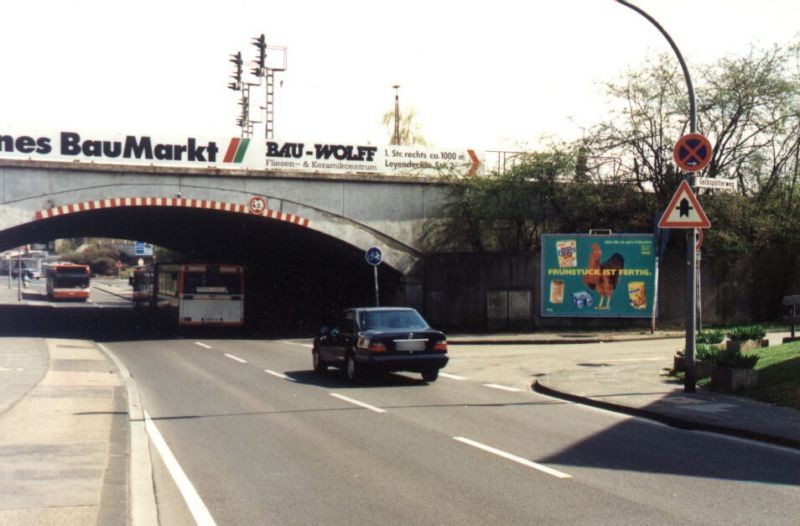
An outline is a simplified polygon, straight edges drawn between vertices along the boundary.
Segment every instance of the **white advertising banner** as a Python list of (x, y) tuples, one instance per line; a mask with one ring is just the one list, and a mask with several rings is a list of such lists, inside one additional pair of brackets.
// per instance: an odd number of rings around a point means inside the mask
[(449, 174), (475, 176), (482, 165), (482, 156), (472, 149), (453, 149), (407, 146), (378, 146), (366, 144), (343, 144), (307, 141), (301, 142), (271, 139), (267, 141), (266, 166), (268, 170), (284, 170), (310, 172), (345, 173), (368, 173), (388, 175), (417, 175), (432, 176)]
[(7, 133), (0, 131), (0, 158), (21, 159), (41, 161), (81, 162), (105, 164), (156, 165), (165, 166), (264, 169), (265, 148), (263, 142), (244, 138), (203, 138), (194, 136), (176, 137), (164, 137), (153, 135), (110, 133), (88, 133), (72, 131), (61, 131), (42, 133)]
[(377, 146), (368, 144), (304, 141), (291, 141), (257, 138), (206, 138), (194, 136), (171, 137), (143, 134), (80, 132), (68, 130), (37, 133), (0, 130), (0, 159), (159, 166), (194, 168), (214, 168), (304, 172), (311, 173), (362, 173), (366, 174), (439, 176), (443, 175), (476, 176), (483, 166), (483, 153), (472, 149), (458, 149), (406, 146)]

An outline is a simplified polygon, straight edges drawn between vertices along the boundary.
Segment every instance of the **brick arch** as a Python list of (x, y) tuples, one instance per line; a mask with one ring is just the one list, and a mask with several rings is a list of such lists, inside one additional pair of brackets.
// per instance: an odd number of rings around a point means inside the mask
[(95, 210), (126, 207), (163, 207), (186, 208), (221, 211), (225, 212), (259, 216), (264, 218), (287, 222), (303, 227), (309, 227), (310, 219), (292, 214), (266, 208), (266, 199), (256, 197), (260, 202), (264, 203), (262, 207), (229, 202), (201, 199), (152, 197), (126, 197), (124, 198), (113, 198), (87, 201), (63, 205), (35, 211), (35, 220), (48, 219), (65, 215)]

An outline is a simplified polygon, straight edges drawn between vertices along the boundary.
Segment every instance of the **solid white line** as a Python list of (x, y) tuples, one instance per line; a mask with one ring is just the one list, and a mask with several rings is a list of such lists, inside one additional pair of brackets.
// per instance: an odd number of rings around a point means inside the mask
[(540, 471), (558, 478), (565, 479), (573, 478), (570, 475), (537, 463), (528, 460), (492, 447), (469, 439), (464, 437), (453, 437), (453, 439), (476, 448), (480, 449), (520, 464)]
[(236, 356), (226, 353), (224, 353), (224, 357), (225, 356), (240, 363), (247, 363), (247, 361), (240, 358)]
[(176, 459), (152, 420), (145, 410), (145, 428), (182, 495), (193, 517), (198, 525), (215, 525), (216, 523), (202, 500)]
[(359, 406), (378, 413), (385, 413), (386, 411), (382, 409), (353, 399), (336, 393), (329, 393), (331, 396), (352, 404)]
[(460, 376), (440, 372), (439, 375), (442, 377), (454, 380), (467, 380), (467, 378)]
[(500, 390), (512, 392), (523, 392), (523, 390), (522, 389), (505, 386), (497, 384), (484, 384), (484, 387)]
[(264, 372), (270, 375), (286, 380), (294, 382), (295, 380), (291, 378), (284, 374), (274, 371), (265, 369)]
[(212, 347), (204, 343), (195, 341), (194, 343), (197, 345), (206, 349), (212, 349)]

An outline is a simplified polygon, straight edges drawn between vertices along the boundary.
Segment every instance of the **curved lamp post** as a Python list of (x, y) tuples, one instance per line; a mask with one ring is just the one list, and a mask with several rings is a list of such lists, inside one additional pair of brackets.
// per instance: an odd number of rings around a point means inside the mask
[[(695, 354), (697, 318), (697, 252), (695, 248), (696, 229), (687, 229), (687, 284), (686, 301), (687, 309), (685, 351), (686, 368), (684, 388), (684, 392), (695, 392), (694, 358)], [(662, 26), (651, 16), (640, 8), (625, 0), (614, 0), (617, 2), (633, 10), (643, 16), (657, 28), (669, 43), (681, 66), (687, 86), (690, 114), (689, 119), (690, 133), (696, 133), (696, 108), (694, 91), (687, 65), (675, 42)], [(690, 185), (694, 186), (693, 178), (687, 173)]]

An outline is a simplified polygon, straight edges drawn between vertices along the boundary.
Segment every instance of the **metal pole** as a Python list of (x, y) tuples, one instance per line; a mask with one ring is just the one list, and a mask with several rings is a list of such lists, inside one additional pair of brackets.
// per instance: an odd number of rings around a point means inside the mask
[(681, 66), (687, 86), (690, 108), (690, 132), (693, 133), (696, 131), (696, 113), (695, 96), (693, 87), (688, 68), (677, 46), (671, 37), (661, 25), (650, 15), (640, 8), (624, 0), (615, 0), (619, 3), (635, 11), (644, 17), (654, 25), (659, 30), (669, 43), (677, 58)]
[(22, 283), (22, 268), (21, 249), (18, 249), (18, 301), (22, 301), (22, 289), (21, 291)]
[(399, 85), (394, 85), (393, 87), (395, 90), (395, 105), (394, 128), (394, 132), (392, 142), (393, 145), (400, 145), (400, 125), (399, 121), (400, 117), (399, 106)]
[(374, 271), (374, 279), (375, 301), (375, 306), (380, 306), (379, 297), (378, 273), (378, 265), (374, 265), (373, 267)]
[(696, 236), (696, 229), (689, 229), (686, 231), (687, 249), (687, 270), (686, 313), (685, 363), (686, 367), (685, 372), (684, 392), (695, 392), (695, 385), (696, 381), (694, 371), (694, 364), (696, 337), (696, 324), (695, 326), (696, 313), (697, 291), (695, 286), (696, 254), (695, 244)]
[[(688, 229), (687, 234), (687, 262), (686, 307), (687, 311), (686, 328), (686, 343), (685, 353), (686, 361), (685, 392), (695, 392), (694, 362), (696, 338), (697, 312), (697, 274), (696, 270), (697, 258), (695, 247), (696, 229)], [(687, 87), (690, 113), (689, 120), (690, 133), (696, 133), (696, 108), (694, 91), (688, 68), (679, 49), (671, 37), (661, 25), (651, 16), (640, 8), (625, 0), (614, 0), (633, 10), (651, 22), (667, 40), (676, 56), (682, 69)], [(694, 192), (696, 189), (692, 175), (687, 173), (687, 179)]]

